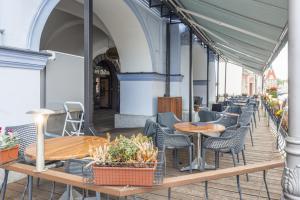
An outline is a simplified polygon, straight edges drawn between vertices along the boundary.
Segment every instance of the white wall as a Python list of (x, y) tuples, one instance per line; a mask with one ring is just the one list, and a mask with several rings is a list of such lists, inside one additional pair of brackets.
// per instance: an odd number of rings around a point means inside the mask
[(105, 0), (98, 0), (94, 2), (94, 11), (99, 17), (103, 22), (108, 29), (115, 43), (118, 50), (120, 56), (121, 70), (123, 72), (151, 72), (153, 68), (152, 63), (150, 49), (144, 32), (140, 23), (135, 15), (129, 7), (124, 1), (114, 0), (109, 1)]
[(216, 69), (217, 61), (214, 59), (213, 61), (209, 62), (209, 104), (215, 103), (216, 101), (216, 78), (217, 80), (216, 75)]
[(242, 91), (242, 74), (243, 68), (237, 65), (231, 63), (227, 63), (227, 76), (226, 83), (227, 81), (226, 87), (226, 91), (228, 95), (241, 95)]
[(181, 94), (183, 103), (182, 101), (182, 104), (183, 110), (189, 110), (189, 47), (188, 45), (184, 45), (182, 46), (181, 47), (181, 73), (184, 77), (183, 76), (183, 80), (181, 83), (181, 89), (182, 93)]
[(193, 79), (196, 80), (207, 80), (207, 49), (202, 46), (198, 43), (194, 43), (193, 46)]
[(24, 113), (30, 110), (40, 108), (40, 71), (38, 70), (7, 68), (0, 67), (0, 72), (1, 76), (0, 81), (0, 89), (1, 93), (0, 102), (0, 126), (7, 126), (25, 124), (33, 121), (31, 116)]
[(62, 108), (64, 101), (78, 101), (84, 104), (84, 64), (83, 57), (57, 52), (55, 52), (55, 60), (49, 61), (46, 67), (46, 107), (53, 109)]
[(162, 81), (120, 81), (120, 114), (131, 115), (137, 115), (152, 116), (157, 113), (157, 96), (163, 96), (165, 91), (165, 83)]
[[(198, 43), (194, 43), (193, 46), (193, 80), (200, 81), (198, 80), (202, 81), (207, 80), (207, 49), (202, 46)], [(206, 84), (202, 84), (200, 85), (194, 84), (193, 88), (194, 96), (198, 96), (203, 97), (203, 101), (202, 102), (204, 106), (206, 103), (207, 88)]]
[(32, 0), (28, 1), (16, 0), (0, 0), (0, 28), (5, 30), (3, 37), (3, 45), (22, 48), (27, 48), (27, 34), (30, 30), (31, 24), (38, 9), (40, 5), (43, 0)]

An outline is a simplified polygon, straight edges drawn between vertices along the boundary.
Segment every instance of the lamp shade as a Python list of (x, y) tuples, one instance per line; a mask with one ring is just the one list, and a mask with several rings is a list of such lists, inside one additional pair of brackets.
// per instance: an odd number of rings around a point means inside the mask
[(36, 109), (26, 112), (26, 114), (37, 115), (48, 115), (56, 113), (52, 110), (46, 109)]

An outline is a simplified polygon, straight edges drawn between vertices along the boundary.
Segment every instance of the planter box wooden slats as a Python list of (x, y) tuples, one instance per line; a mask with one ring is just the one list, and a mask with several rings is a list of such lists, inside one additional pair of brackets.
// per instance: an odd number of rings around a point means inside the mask
[(19, 146), (17, 145), (8, 149), (2, 150), (0, 150), (0, 165), (3, 164), (13, 161), (18, 159), (18, 154)]
[(154, 180), (154, 176), (155, 168), (140, 168), (118, 167), (101, 167), (93, 166), (94, 185), (98, 185), (125, 186), (129, 185), (130, 186), (153, 186)]

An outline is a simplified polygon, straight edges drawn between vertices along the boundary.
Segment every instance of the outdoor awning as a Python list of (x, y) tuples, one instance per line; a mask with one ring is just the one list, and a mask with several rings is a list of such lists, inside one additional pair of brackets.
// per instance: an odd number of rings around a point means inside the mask
[(232, 62), (256, 71), (263, 71), (272, 61), (287, 41), (288, 21), (288, 0), (165, 0), (170, 5), (191, 25), (202, 35), (208, 40), (209, 46), (219, 53), (224, 58)]

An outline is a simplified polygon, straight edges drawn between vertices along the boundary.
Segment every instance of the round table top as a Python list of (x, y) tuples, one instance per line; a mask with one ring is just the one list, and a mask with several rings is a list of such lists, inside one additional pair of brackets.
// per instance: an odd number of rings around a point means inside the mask
[(174, 127), (177, 131), (189, 133), (204, 133), (202, 134), (211, 133), (221, 132), (225, 131), (225, 126), (219, 124), (207, 123), (200, 126), (193, 125), (191, 122), (181, 122), (183, 123), (178, 123), (174, 125)]
[[(93, 136), (64, 136), (66, 137), (62, 137), (47, 139), (45, 141), (45, 160), (52, 161), (59, 160), (78, 159), (83, 158), (87, 156), (89, 156), (89, 151), (90, 147), (96, 147), (105, 144), (107, 140), (105, 138)], [(25, 155), (28, 156), (31, 160), (35, 160), (36, 158), (36, 144), (31, 144), (33, 145), (28, 146), (25, 151)]]

